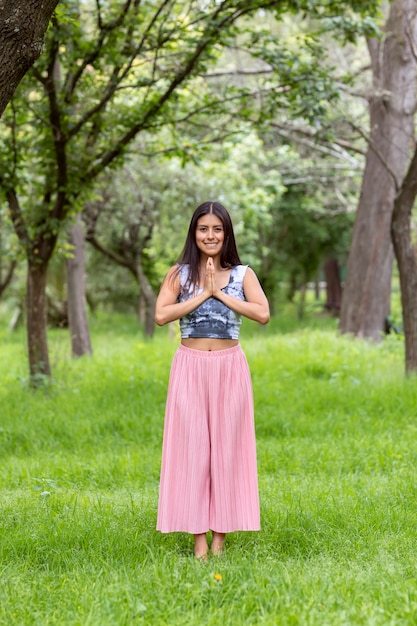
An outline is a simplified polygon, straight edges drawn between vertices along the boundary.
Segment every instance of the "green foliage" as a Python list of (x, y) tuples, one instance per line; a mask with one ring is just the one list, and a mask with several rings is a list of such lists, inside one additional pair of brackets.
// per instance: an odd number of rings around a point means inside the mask
[[(333, 15), (333, 6), (327, 2), (294, 3), (236, 2), (225, 6), (207, 2), (203, 10), (197, 3), (189, 10), (188, 3), (137, 3), (113, 2), (102, 5), (84, 1), (58, 8), (47, 38), (44, 54), (22, 84), (6, 114), (0, 139), (2, 144), (1, 179), (4, 188), (13, 188), (20, 202), (19, 212), (12, 217), (15, 225), (24, 219), (27, 233), (20, 232), (21, 243), (49, 235), (53, 243), (65, 215), (80, 210), (86, 194), (99, 173), (124, 158), (132, 138), (146, 131), (151, 150), (159, 130), (165, 126), (174, 132), (165, 136), (169, 149), (187, 159), (198, 159), (199, 146), (214, 140), (219, 133), (236, 131), (241, 121), (267, 120), (279, 107), (287, 109), (291, 116), (302, 116), (315, 123), (325, 114), (326, 105), (337, 93), (324, 61), (324, 48), (314, 36), (300, 37), (290, 45), (273, 33), (274, 25), (268, 17), (268, 28), (259, 28), (253, 18), (259, 10), (272, 7), (279, 17), (287, 11), (304, 9), (320, 20)], [(207, 81), (208, 69), (220, 62), (226, 48), (237, 42), (241, 48), (248, 70), (254, 61), (262, 72), (267, 70), (267, 78), (242, 84), (238, 77), (225, 80)], [(360, 8), (348, 2), (339, 16), (350, 16)]]
[(348, 237), (352, 224), (352, 215), (345, 212), (330, 211), (326, 212), (320, 204), (314, 205), (315, 199), (303, 194), (302, 186), (295, 186), (295, 190), (290, 186), (281, 200), (274, 209), (278, 253), (281, 258), (282, 267), (288, 271), (289, 275), (300, 281), (313, 280), (325, 256), (331, 254), (337, 257), (343, 256), (347, 254), (349, 242)]
[[(85, 1), (72, 4), (58, 11), (48, 35), (44, 53), (32, 73), (26, 77), (4, 119), (5, 126), (1, 134), (3, 159), (1, 165), (3, 185), (11, 185), (22, 198), (22, 210), (32, 234), (46, 228), (55, 234), (62, 218), (70, 211), (81, 207), (82, 197), (99, 173), (123, 157), (132, 139), (144, 131), (155, 133), (164, 125), (175, 125), (192, 136), (200, 120), (205, 116), (206, 142), (216, 136), (214, 129), (219, 128), (227, 121), (233, 131), (232, 117), (252, 118), (255, 111), (260, 119), (267, 120), (278, 107), (287, 108), (290, 113), (316, 123), (325, 113), (325, 105), (338, 94), (325, 63), (323, 46), (313, 36), (300, 38), (291, 47), (271, 34), (271, 27), (259, 31), (251, 17), (250, 27), (244, 17), (275, 5), (270, 2), (236, 2), (225, 6), (207, 2), (203, 11), (198, 3), (189, 10), (188, 3), (136, 3), (114, 2), (103, 5)], [(256, 84), (262, 95), (262, 105), (260, 109), (249, 82), (243, 86), (233, 80), (219, 81), (211, 85), (206, 82), (208, 69), (218, 62), (222, 51), (237, 40), (245, 53), (249, 67), (251, 57), (262, 63), (261, 69), (268, 69), (268, 76)], [(321, 19), (334, 14), (332, 3), (311, 2), (301, 7), (299, 3), (279, 3), (278, 12), (302, 8)], [(359, 10), (355, 3), (348, 3), (344, 11), (338, 10), (339, 18), (352, 15), (349, 4)], [(219, 115), (210, 133), (206, 116)], [(56, 207), (61, 193), (65, 196), (64, 206)]]
[[(0, 132), (0, 182), (7, 195), (11, 220), (23, 251), (31, 265), (48, 265), (67, 219), (79, 211), (94, 192), (98, 177), (123, 164), (132, 151), (134, 141), (138, 139), (145, 157), (159, 153), (175, 155), (185, 163), (201, 164), (208, 145), (228, 141), (255, 127), (264, 131), (283, 114), (290, 121), (296, 119), (328, 132), (329, 105), (339, 97), (339, 83), (335, 82), (325, 49), (318, 36), (336, 15), (334, 2), (320, 1), (276, 3), (270, 0), (195, 3), (116, 0), (104, 3), (82, 0), (61, 8), (55, 15), (47, 35), (43, 54), (20, 86), (10, 107), (6, 110)], [(355, 12), (362, 16), (362, 9), (353, 1), (338, 7), (339, 22), (334, 21), (334, 34), (345, 33), (349, 21), (349, 40), (355, 31)], [(287, 40), (276, 35), (286, 12), (304, 13), (309, 24)], [(268, 181), (266, 190), (259, 185), (248, 195), (248, 203), (258, 205), (261, 217), (268, 221), (267, 204), (281, 183)], [(142, 258), (148, 281), (156, 285), (162, 263), (153, 268), (154, 252), (149, 245)], [(237, 52), (242, 57), (238, 64), (228, 65), (224, 62)], [(47, 344), (29, 334), (29, 341)], [(254, 237), (246, 245), (250, 252)], [(363, 32), (358, 20), (357, 33)], [(38, 347), (28, 354), (39, 354)]]
[[(319, 265), (329, 253), (343, 261), (347, 250), (352, 216), (336, 195), (348, 195), (351, 179), (340, 166), (336, 177), (328, 176), (325, 190), (315, 178), (321, 179), (321, 168), (331, 170), (329, 162), (304, 158), (288, 145), (270, 145), (269, 140), (263, 142), (255, 132), (205, 151), (197, 165), (192, 161), (183, 164), (180, 157), (146, 159), (137, 155), (126, 163), (125, 168), (104, 179), (95, 199), (91, 199), (91, 210), (99, 209), (95, 232), (101, 245), (123, 260), (122, 249), (133, 251), (136, 244), (130, 239), (135, 232), (140, 239), (142, 230), (152, 232), (143, 253), (143, 263), (154, 290), (158, 290), (165, 272), (178, 258), (193, 210), (204, 199), (218, 199), (229, 208), (234, 223), (241, 259), (257, 271), (272, 301), (280, 282), (291, 280), (298, 285), (315, 277)], [(131, 277), (131, 273), (95, 252), (89, 249), (88, 272), (88, 289), (91, 303), (115, 306), (120, 310), (136, 307), (137, 289)], [(320, 170), (316, 176), (314, 168)]]
[(50, 343), (57, 376), (48, 390), (29, 391), (21, 382), (24, 365), (23, 333), (10, 335), (2, 324), (0, 334), (4, 358), (0, 363), (1, 488), (0, 549), (3, 582), (0, 592), (0, 621), (9, 624), (90, 624), (95, 626), (144, 624), (233, 626), (291, 624), (318, 626), (416, 624), (417, 598), (415, 575), (415, 407), (417, 402), (415, 380), (403, 380), (402, 343), (387, 341), (379, 346), (336, 336), (333, 320), (309, 319), (322, 330), (296, 329), (294, 319), (282, 315), (268, 328), (245, 325), (242, 340), (252, 371), (255, 397), (262, 524), (261, 533), (234, 533), (227, 537), (227, 551), (222, 559), (211, 559), (207, 565), (194, 562), (191, 539), (184, 534), (162, 535), (155, 531), (164, 406), (170, 361), (176, 347), (162, 328), (153, 343), (139, 339), (135, 320), (118, 316), (93, 320), (95, 357), (72, 361), (63, 331), (53, 332)]

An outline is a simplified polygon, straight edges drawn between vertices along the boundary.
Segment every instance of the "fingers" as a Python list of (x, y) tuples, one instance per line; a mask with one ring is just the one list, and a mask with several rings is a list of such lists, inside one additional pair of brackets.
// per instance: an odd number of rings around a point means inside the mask
[(207, 261), (206, 268), (206, 270), (205, 283), (210, 293), (212, 294), (214, 293), (216, 288), (215, 277), (215, 273), (213, 260), (210, 256)]

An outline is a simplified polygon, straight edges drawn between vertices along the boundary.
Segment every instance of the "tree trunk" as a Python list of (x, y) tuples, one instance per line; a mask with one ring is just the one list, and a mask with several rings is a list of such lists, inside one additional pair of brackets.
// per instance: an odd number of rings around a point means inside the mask
[(150, 284), (143, 270), (142, 264), (139, 260), (137, 263), (137, 273), (141, 294), (145, 303), (145, 312), (144, 333), (146, 337), (153, 337), (155, 328), (154, 315), (155, 313), (156, 297)]
[(46, 294), (47, 272), (48, 264), (43, 262), (39, 259), (34, 259), (28, 260), (27, 295), (27, 329), (29, 360), (29, 364), (31, 383), (34, 386), (40, 383), (42, 377), (51, 375), (49, 360), (47, 340), (47, 315)]
[(146, 315), (146, 306), (144, 298), (142, 293), (140, 292), (137, 299), (137, 320), (139, 325), (140, 325), (144, 324)]
[(410, 43), (410, 26), (415, 32), (415, 0), (393, 0), (385, 29), (385, 38), (381, 42), (376, 39), (368, 41), (373, 75), (373, 93), (369, 101), (370, 115), (370, 138), (361, 192), (347, 267), (347, 272), (342, 301), (340, 328), (342, 332), (378, 340), (382, 337), (386, 318), (389, 314), (393, 255), (391, 240), (391, 219), (395, 195), (409, 163), (410, 148), (414, 127), (414, 114), (416, 106), (416, 59)]
[(342, 293), (342, 288), (340, 276), (340, 270), (338, 261), (333, 256), (326, 259), (324, 266), (324, 271), (326, 283), (326, 297), (325, 310), (336, 316), (338, 316), (340, 312)]
[(44, 36), (50, 19), (59, 0), (0, 0), (0, 117), (4, 111), (21, 79), (41, 53)]
[(405, 368), (407, 374), (417, 371), (417, 262), (411, 234), (411, 215), (417, 192), (417, 148), (400, 191), (395, 200), (392, 223), (392, 235), (395, 253), (398, 265), (400, 280), (402, 309), (405, 340)]
[(300, 293), (298, 305), (297, 310), (297, 317), (299, 321), (303, 320), (305, 311), (305, 305), (307, 289), (307, 283), (308, 282), (304, 281), (300, 288)]
[(92, 354), (92, 349), (89, 331), (87, 314), (86, 309), (85, 284), (85, 264), (84, 235), (81, 218), (81, 214), (78, 214), (70, 232), (69, 241), (73, 247), (71, 258), (67, 258), (67, 287), (68, 309), (68, 317), (71, 340), (72, 355), (76, 357)]
[(321, 291), (320, 286), (320, 275), (318, 271), (314, 282), (314, 284), (315, 300), (318, 301), (320, 300)]

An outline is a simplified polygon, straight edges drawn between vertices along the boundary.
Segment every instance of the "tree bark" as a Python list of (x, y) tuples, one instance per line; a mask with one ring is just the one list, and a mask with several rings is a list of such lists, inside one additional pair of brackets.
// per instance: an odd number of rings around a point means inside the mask
[(137, 275), (140, 287), (141, 293), (145, 303), (144, 335), (147, 337), (153, 337), (155, 328), (154, 316), (155, 314), (156, 297), (149, 281), (144, 273), (142, 265), (139, 260), (137, 263)]
[(28, 262), (27, 289), (27, 327), (30, 376), (32, 385), (35, 386), (41, 382), (40, 379), (43, 376), (50, 376), (51, 374), (48, 351), (47, 336), (46, 327), (47, 329), (46, 318), (47, 311), (46, 300), (47, 264), (35, 258), (31, 258)]
[(303, 279), (303, 282), (300, 288), (299, 293), (299, 300), (297, 308), (297, 319), (301, 321), (304, 317), (305, 311), (305, 306), (307, 290), (307, 281)]
[(0, 265), (0, 297), (1, 297), (3, 293), (9, 285), (11, 283), (14, 273), (15, 270), (17, 266), (17, 261), (11, 261), (4, 277), (3, 279), (3, 275), (2, 268)]
[(338, 261), (333, 256), (326, 259), (324, 266), (324, 271), (326, 283), (326, 297), (325, 310), (336, 316), (338, 316), (340, 312), (342, 293), (342, 288), (340, 276), (340, 270)]
[(417, 261), (412, 239), (411, 228), (411, 215), (417, 192), (417, 148), (399, 193), (395, 199), (392, 222), (392, 235), (395, 253), (398, 265), (400, 280), (402, 310), (405, 339), (405, 367), (407, 375), (417, 371)]
[[(137, 320), (139, 325), (140, 325), (144, 324), (146, 315), (146, 304), (142, 293), (140, 292), (137, 299)], [(137, 280), (139, 279), (136, 276)]]
[(76, 357), (92, 354), (92, 349), (90, 337), (86, 307), (85, 288), (85, 262), (84, 235), (81, 218), (81, 214), (78, 214), (70, 232), (69, 241), (73, 247), (71, 258), (67, 258), (67, 287), (68, 309), (68, 317), (71, 340), (72, 355)]
[(393, 0), (385, 29), (384, 41), (372, 40), (368, 41), (373, 75), (373, 93), (369, 101), (370, 119), (370, 139), (361, 192), (347, 267), (347, 272), (342, 301), (340, 328), (341, 332), (378, 340), (382, 337), (386, 318), (389, 314), (393, 255), (391, 240), (391, 219), (395, 195), (409, 163), (410, 147), (414, 130), (414, 115), (416, 107), (416, 58), (413, 52), (412, 42), (415, 38), (416, 21), (415, 14), (415, 0)]
[(51, 16), (59, 0), (0, 0), (0, 38), (1, 42), (0, 51), (0, 117), (4, 111), (21, 79), (39, 56), (42, 50), (44, 36)]

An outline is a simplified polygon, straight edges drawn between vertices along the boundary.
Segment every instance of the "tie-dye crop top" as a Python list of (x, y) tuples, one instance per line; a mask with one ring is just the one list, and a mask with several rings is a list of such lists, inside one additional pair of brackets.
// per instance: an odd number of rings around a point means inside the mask
[[(205, 338), (228, 339), (238, 339), (241, 323), (241, 316), (229, 308), (218, 299), (211, 297), (187, 315), (179, 319), (182, 338)], [(247, 266), (239, 265), (232, 267), (228, 284), (221, 290), (229, 295), (241, 300), (245, 300), (243, 284)], [(196, 294), (201, 293), (202, 288), (188, 283), (189, 264), (181, 264), (179, 268), (181, 290), (178, 299), (179, 303), (185, 301)]]

